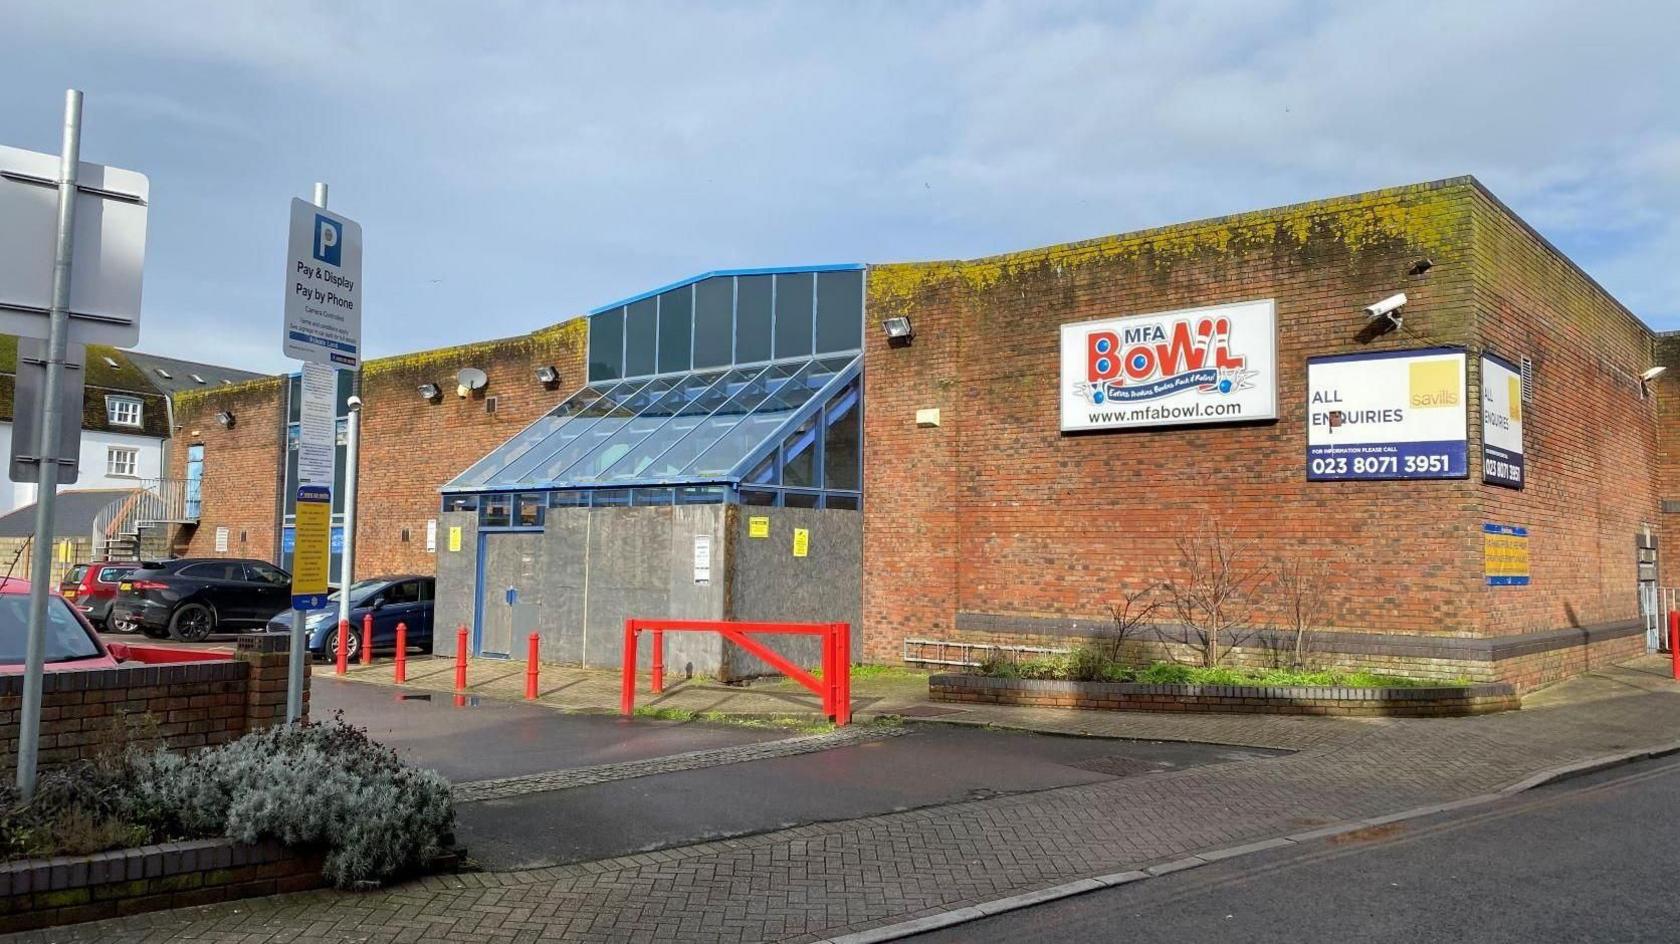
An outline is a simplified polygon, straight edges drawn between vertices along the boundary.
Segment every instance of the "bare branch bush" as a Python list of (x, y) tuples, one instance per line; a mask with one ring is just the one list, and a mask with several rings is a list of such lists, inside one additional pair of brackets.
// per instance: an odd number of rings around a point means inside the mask
[(1255, 632), (1255, 613), (1260, 593), (1270, 576), (1266, 568), (1252, 559), (1253, 541), (1241, 539), (1215, 519), (1205, 519), (1200, 526), (1177, 541), (1180, 574), (1164, 585), (1171, 608), (1195, 644), (1195, 659), (1206, 669), (1220, 666), (1230, 651), (1246, 642)]
[(1290, 632), (1289, 668), (1300, 670), (1307, 667), (1317, 648), (1316, 637), (1329, 624), (1330, 612), (1327, 590), (1330, 567), (1329, 560), (1298, 554), (1287, 559), (1278, 567), (1275, 580), (1283, 612), (1284, 628)]
[(1162, 588), (1160, 584), (1152, 582), (1142, 587), (1122, 595), (1121, 602), (1111, 605), (1111, 625), (1097, 635), (1096, 641), (1107, 663), (1118, 663), (1122, 661), (1126, 643), (1137, 636), (1139, 631), (1150, 624), (1151, 618), (1161, 604), (1156, 592)]

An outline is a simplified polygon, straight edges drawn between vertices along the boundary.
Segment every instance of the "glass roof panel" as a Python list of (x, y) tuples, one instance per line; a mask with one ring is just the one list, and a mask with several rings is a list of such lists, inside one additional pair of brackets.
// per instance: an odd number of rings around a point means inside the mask
[(549, 433), (544, 439), (504, 466), (482, 483), (490, 486), (525, 483), (532, 469), (603, 419), (614, 415), (623, 410), (626, 402), (639, 394), (649, 384), (644, 379), (617, 383), (600, 397), (582, 407)]
[(606, 413), (523, 473), (516, 484), (530, 483), (537, 485), (565, 484), (560, 481), (563, 472), (626, 425), (637, 415), (690, 375), (678, 375), (653, 379), (633, 394), (625, 398), (612, 410)]
[(534, 423), (467, 469), (450, 482), (450, 486), (482, 485), (496, 472), (528, 453), (570, 419), (597, 401), (615, 385), (610, 383), (583, 387)]
[(618, 483), (634, 479), (658, 480), (674, 476), (768, 395), (793, 376), (808, 367), (808, 363), (773, 364), (761, 370), (750, 369), (737, 381), (735, 375), (713, 388), (706, 397), (673, 418), (661, 432), (630, 452), (602, 473), (600, 481)]
[(750, 373), (754, 371), (716, 370), (686, 374), (676, 379), (675, 384), (634, 418), (597, 444), (590, 452), (580, 458), (569, 468), (561, 470), (553, 476), (570, 484), (595, 480), (601, 472), (612, 465), (634, 447), (666, 425), (674, 415), (690, 407), (731, 374)]
[(682, 473), (691, 476), (723, 476), (755, 452), (786, 422), (800, 412), (827, 384), (856, 363), (856, 357), (825, 358), (811, 362), (811, 367), (764, 399), (754, 410), (696, 458)]

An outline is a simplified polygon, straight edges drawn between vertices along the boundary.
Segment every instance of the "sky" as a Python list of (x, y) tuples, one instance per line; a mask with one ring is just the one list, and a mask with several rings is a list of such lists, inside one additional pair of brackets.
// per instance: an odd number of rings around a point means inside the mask
[(1162, 2), (639, 4), (360, 2), (83, 2), (0, 0), (0, 144), (57, 153), (65, 88), (85, 91), (82, 159), (145, 172), (152, 191), (140, 350), (258, 370), (291, 370), (279, 347), (288, 203), (326, 180), (332, 209), (362, 223), (364, 234), (364, 351), (374, 357), (526, 332), (690, 275), (724, 267), (963, 258), (1472, 173), (1655, 329), (1680, 329), (1680, 27), (1680, 7), (1671, 3), (1425, 2)]

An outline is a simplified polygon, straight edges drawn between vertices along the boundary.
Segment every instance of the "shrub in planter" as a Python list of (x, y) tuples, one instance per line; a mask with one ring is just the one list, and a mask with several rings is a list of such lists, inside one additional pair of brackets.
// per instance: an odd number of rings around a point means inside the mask
[(180, 831), (191, 834), (219, 833), (244, 843), (274, 838), (290, 846), (316, 846), (326, 849), (323, 875), (340, 888), (378, 881), (420, 867), (437, 853), (454, 820), (448, 781), (435, 772), (406, 765), (393, 751), (374, 742), (362, 731), (334, 718), (332, 722), (266, 729), (188, 757), (160, 751), (136, 757), (136, 792), (147, 806), (169, 811)]

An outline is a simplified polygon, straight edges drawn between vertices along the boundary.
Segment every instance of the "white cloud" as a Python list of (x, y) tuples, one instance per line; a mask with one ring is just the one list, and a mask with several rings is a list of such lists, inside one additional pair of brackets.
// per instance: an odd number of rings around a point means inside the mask
[(223, 3), (37, 5), (18, 12), (0, 48), (21, 79), (0, 88), (0, 127), (31, 130), (21, 146), (52, 146), (57, 96), (70, 83), (89, 88), (90, 157), (147, 170), (156, 195), (146, 317), (187, 355), (245, 352), (276, 368), (283, 203), (318, 178), (332, 181), (334, 206), (361, 219), (367, 232), (368, 346), (375, 354), (519, 332), (686, 274), (721, 265), (953, 257), (1018, 248), (1425, 179), (1473, 172), (1654, 325), (1680, 327), (1673, 219), (1680, 214), (1680, 64), (1668, 52), (1678, 15), (1656, 3), (1594, 8), (1559, 2), (1159, 3), (1128, 6), (1096, 3), (639, 5)]

